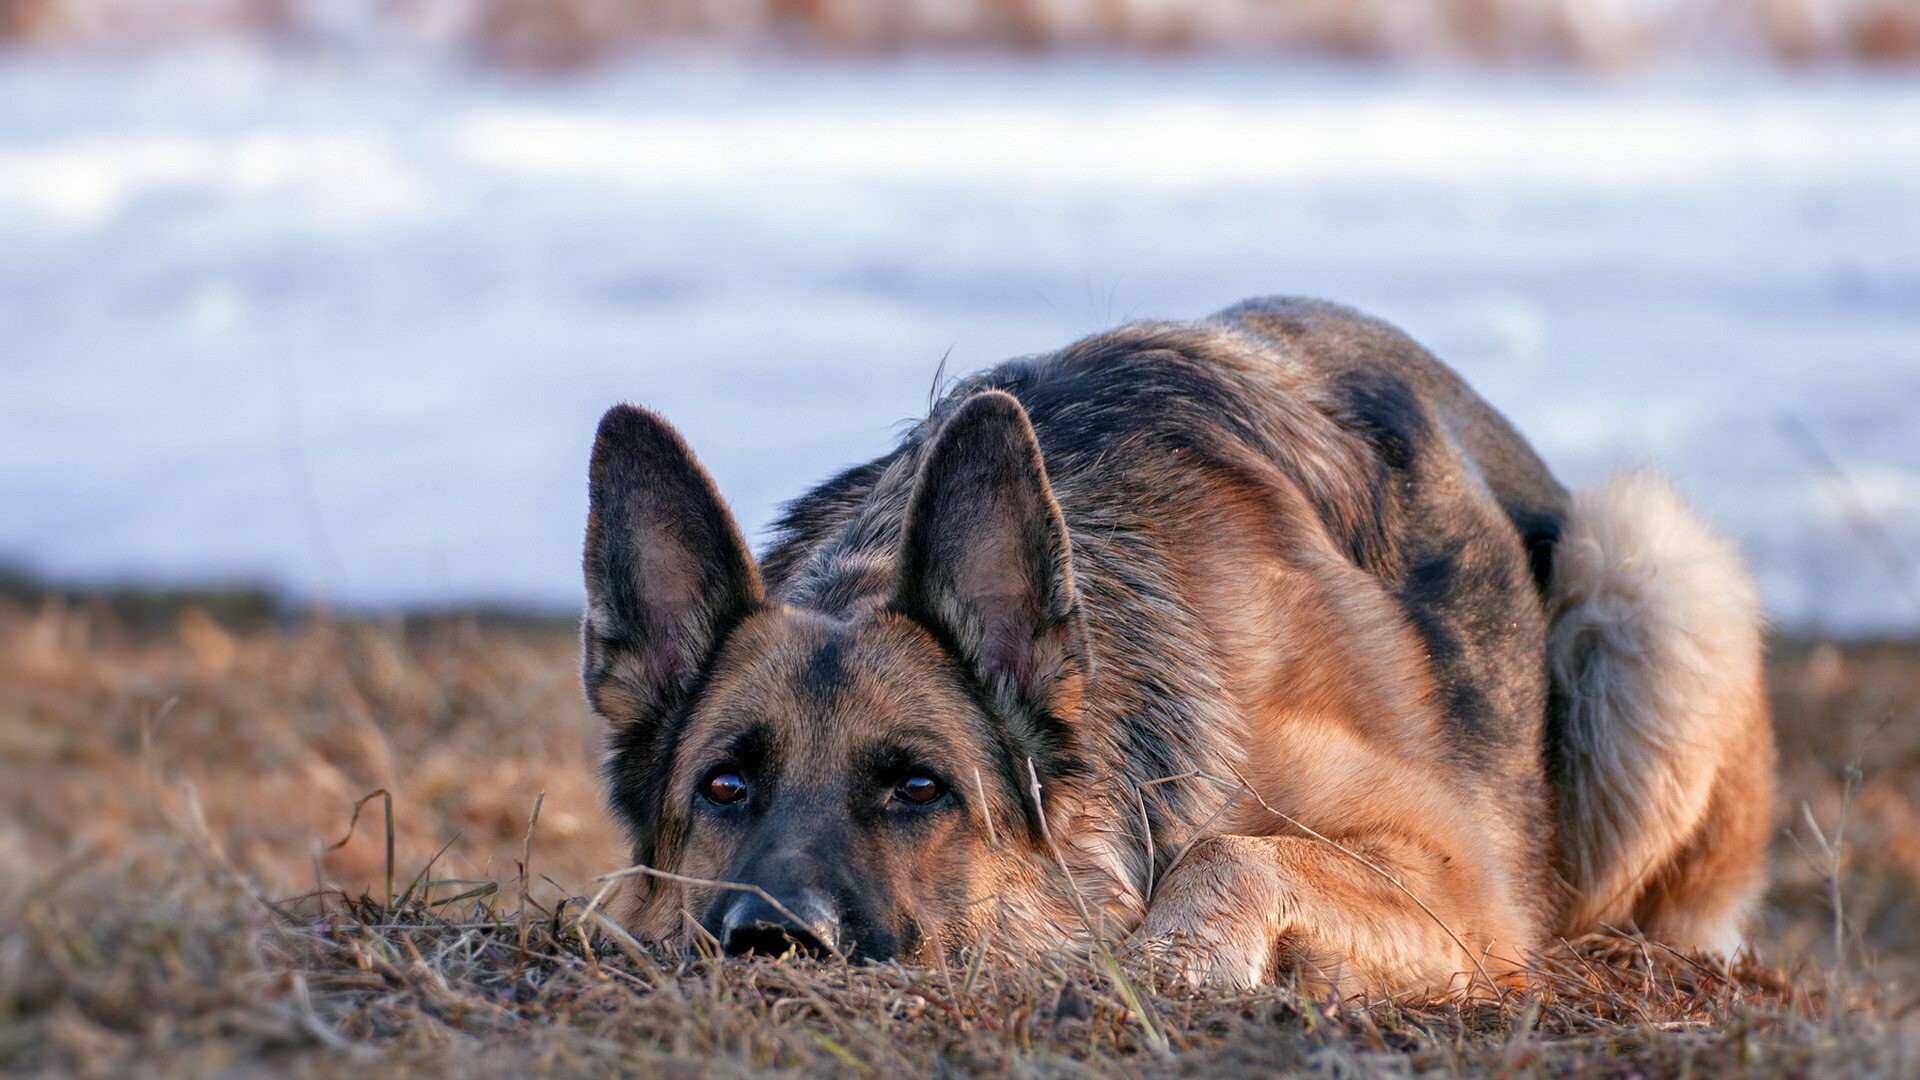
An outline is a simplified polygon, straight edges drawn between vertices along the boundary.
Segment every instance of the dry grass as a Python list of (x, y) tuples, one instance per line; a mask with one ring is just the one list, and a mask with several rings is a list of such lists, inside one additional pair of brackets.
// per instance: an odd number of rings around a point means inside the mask
[[(1318, 1075), (1914, 1075), (1920, 1037), (1910, 1013), (1920, 974), (1920, 646), (1782, 645), (1773, 668), (1787, 792), (1761, 954), (1730, 971), (1626, 939), (1576, 941), (1542, 961), (1530, 992), (1467, 1010), (1306, 1001), (1284, 994), (1191, 998), (1148, 980), (1143, 999), (1173, 1048), (1159, 1055), (1107, 976), (1077, 960), (1025, 967), (991, 955), (963, 968), (845, 967), (798, 962), (692, 962), (646, 953), (582, 912), (596, 876), (621, 862), (591, 771), (598, 730), (579, 702), (567, 629), (466, 621), (268, 625), (236, 634), (195, 609), (142, 608), (136, 623), (94, 607), (0, 601), (0, 1069), (27, 1073), (426, 1072), (765, 1074), (1231, 1075), (1279, 1070)], [(396, 882), (388, 889), (383, 800), (374, 798), (342, 846), (354, 803), (378, 788), (392, 792)], [(1846, 909), (1836, 958), (1832, 898)]]

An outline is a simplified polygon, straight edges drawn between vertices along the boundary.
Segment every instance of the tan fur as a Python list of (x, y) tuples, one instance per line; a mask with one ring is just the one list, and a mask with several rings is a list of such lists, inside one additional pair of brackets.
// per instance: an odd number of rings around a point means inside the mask
[(1200, 842), (1172, 871), (1145, 924), (1150, 955), (1193, 984), (1248, 990), (1290, 972), (1301, 989), (1313, 995), (1365, 993), (1439, 997), (1476, 988), (1471, 974), (1483, 956), (1491, 978), (1512, 973), (1513, 962), (1493, 959), (1498, 947), (1484, 933), (1488, 913), (1476, 909), (1477, 892), (1450, 878), (1445, 860), (1422, 843), (1376, 834), (1335, 844), (1311, 836), (1216, 836)]
[(1567, 933), (1634, 924), (1674, 944), (1730, 952), (1739, 947), (1747, 914), (1762, 884), (1764, 839), (1771, 822), (1773, 741), (1761, 684), (1761, 606), (1735, 549), (1684, 504), (1666, 481), (1649, 470), (1624, 474), (1577, 498), (1558, 550), (1549, 601), (1552, 624), (1548, 660), (1562, 703), (1560, 828), (1572, 898), (1563, 924)]
[[(1407, 621), (1374, 579), (1326, 548), (1322, 532), (1298, 525), (1306, 510), (1281, 501), (1280, 517), (1244, 534), (1298, 537), (1276, 558), (1269, 543), (1236, 552), (1228, 529), (1213, 531), (1208, 541), (1219, 556), (1194, 587), (1211, 624), (1234, 649), (1227, 668), (1243, 674), (1229, 690), (1244, 724), (1237, 768), (1227, 779), (1252, 791), (1221, 786), (1224, 814), (1155, 891), (1144, 930), (1146, 951), (1195, 984), (1247, 988), (1271, 981), (1278, 971), (1295, 972), (1309, 989), (1343, 992), (1443, 994), (1468, 988), (1476, 972), (1510, 973), (1543, 932), (1514, 881), (1502, 871), (1507, 823), (1480, 811), (1445, 767), (1433, 677)], [(1232, 502), (1219, 498), (1206, 520), (1219, 522)], [(1265, 477), (1268, 493), (1290, 489), (1279, 477)]]

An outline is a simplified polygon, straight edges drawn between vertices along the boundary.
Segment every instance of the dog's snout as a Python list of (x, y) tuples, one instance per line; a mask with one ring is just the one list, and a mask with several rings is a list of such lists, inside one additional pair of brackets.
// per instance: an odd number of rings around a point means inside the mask
[(780, 955), (794, 950), (817, 957), (835, 954), (839, 947), (839, 920), (825, 905), (810, 897), (772, 898), (750, 893), (742, 895), (728, 907), (719, 936), (725, 953), (736, 956), (749, 954)]

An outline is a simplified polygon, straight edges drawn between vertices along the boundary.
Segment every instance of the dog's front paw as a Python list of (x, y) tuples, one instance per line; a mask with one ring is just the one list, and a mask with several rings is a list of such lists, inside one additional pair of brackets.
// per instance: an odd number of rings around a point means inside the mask
[(1181, 927), (1159, 932), (1142, 940), (1130, 955), (1134, 965), (1158, 979), (1170, 979), (1187, 989), (1236, 992), (1252, 990), (1271, 981), (1273, 977), (1273, 948), (1270, 942), (1224, 938), (1204, 928)]
[(1271, 858), (1256, 842), (1237, 837), (1213, 837), (1194, 846), (1161, 884), (1149, 909), (1138, 951), (1144, 964), (1193, 988), (1239, 991), (1252, 989), (1273, 982), (1289, 905)]

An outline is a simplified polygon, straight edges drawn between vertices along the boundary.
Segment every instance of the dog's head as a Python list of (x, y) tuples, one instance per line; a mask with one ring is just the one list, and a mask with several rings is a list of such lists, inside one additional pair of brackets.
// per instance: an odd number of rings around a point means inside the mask
[(917, 955), (962, 944), (998, 913), (1058, 910), (1043, 901), (1047, 821), (1030, 792), (1035, 778), (1049, 789), (1079, 769), (1074, 723), (1085, 679), (1086, 652), (1064, 528), (1030, 423), (1015, 398), (992, 391), (966, 400), (925, 446), (880, 601), (831, 614), (772, 599), (731, 515), (682, 438), (653, 412), (620, 405), (603, 418), (594, 446), (585, 563), (584, 681), (589, 700), (615, 729), (607, 769), (614, 807), (631, 834), (636, 861), (678, 878), (650, 875), (639, 891), (635, 928), (658, 941), (710, 935), (726, 952), (805, 950), (869, 958)]

